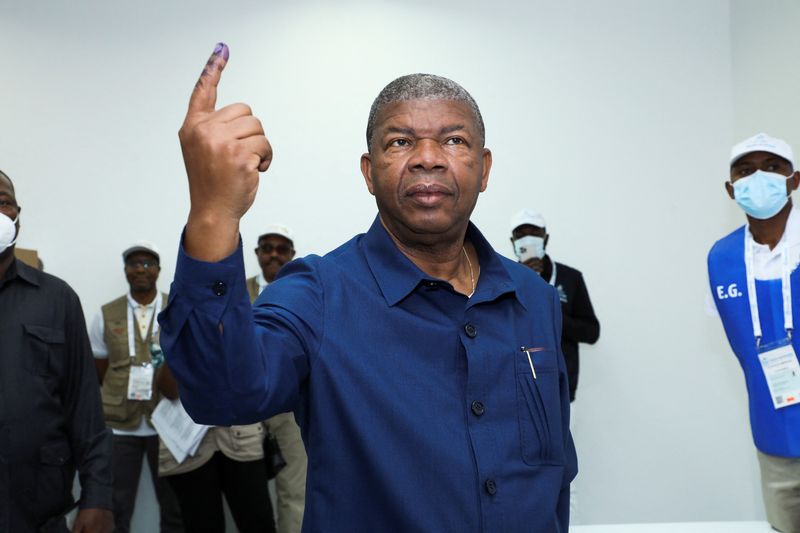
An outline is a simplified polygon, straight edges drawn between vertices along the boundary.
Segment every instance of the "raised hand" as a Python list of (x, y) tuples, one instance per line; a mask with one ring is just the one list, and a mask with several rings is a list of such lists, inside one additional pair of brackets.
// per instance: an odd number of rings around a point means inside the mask
[(219, 42), (209, 59), (192, 92), (186, 117), (179, 133), (183, 156), (189, 181), (191, 208), (187, 224), (184, 244), (186, 252), (194, 258), (206, 261), (218, 261), (233, 252), (238, 244), (239, 220), (254, 202), (259, 180), (259, 173), (268, 170), (272, 157), (272, 150), (259, 120), (253, 116), (250, 107), (239, 102), (216, 110), (217, 87), (229, 56), (228, 46)]

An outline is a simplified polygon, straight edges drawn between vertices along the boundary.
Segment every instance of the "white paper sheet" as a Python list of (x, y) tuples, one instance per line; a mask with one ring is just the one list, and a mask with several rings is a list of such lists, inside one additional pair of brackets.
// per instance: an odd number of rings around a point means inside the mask
[(170, 400), (164, 397), (154, 410), (151, 418), (153, 425), (161, 438), (178, 463), (182, 463), (188, 455), (194, 455), (210, 426), (196, 424), (187, 413), (179, 400)]

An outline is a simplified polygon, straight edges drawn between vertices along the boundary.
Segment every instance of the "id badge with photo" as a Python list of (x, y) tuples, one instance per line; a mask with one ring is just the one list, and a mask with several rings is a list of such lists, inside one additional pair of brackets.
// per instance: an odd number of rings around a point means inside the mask
[(800, 363), (789, 339), (766, 345), (759, 349), (758, 357), (761, 364), (775, 409), (778, 409), (800, 403)]
[(138, 366), (131, 366), (128, 384), (128, 391), (127, 398), (130, 400), (136, 400), (141, 401), (150, 400), (152, 396), (152, 388), (154, 372), (153, 366), (149, 364)]

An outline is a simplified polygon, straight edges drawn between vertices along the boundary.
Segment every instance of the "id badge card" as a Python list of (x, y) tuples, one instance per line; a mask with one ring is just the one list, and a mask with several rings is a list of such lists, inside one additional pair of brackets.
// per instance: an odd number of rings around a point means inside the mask
[(148, 364), (137, 366), (131, 367), (128, 383), (128, 390), (127, 399), (142, 401), (151, 399), (152, 395), (152, 385), (154, 373), (153, 365)]
[(759, 351), (758, 357), (761, 364), (775, 409), (779, 409), (800, 403), (800, 363), (789, 339), (780, 341), (763, 346)]

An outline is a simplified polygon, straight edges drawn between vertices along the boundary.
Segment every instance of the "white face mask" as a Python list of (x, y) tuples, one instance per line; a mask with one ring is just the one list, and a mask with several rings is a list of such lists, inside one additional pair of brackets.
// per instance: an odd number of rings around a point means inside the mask
[(0, 254), (16, 243), (17, 231), (16, 224), (18, 220), (18, 216), (13, 220), (5, 214), (0, 213)]
[(534, 257), (541, 259), (545, 256), (545, 249), (544, 238), (535, 236), (526, 236), (513, 241), (515, 253), (520, 262), (524, 262)]

